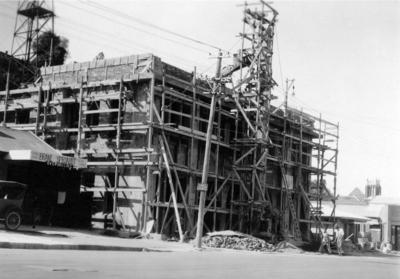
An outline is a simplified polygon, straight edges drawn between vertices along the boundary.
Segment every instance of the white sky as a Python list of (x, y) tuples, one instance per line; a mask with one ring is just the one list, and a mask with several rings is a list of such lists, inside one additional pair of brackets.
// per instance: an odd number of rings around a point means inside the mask
[[(288, 78), (295, 78), (295, 96), (289, 98), (289, 105), (300, 108), (317, 115), (321, 112), (323, 118), (340, 124), (338, 179), (338, 193), (347, 195), (355, 186), (363, 190), (367, 179), (380, 178), (384, 196), (400, 196), (400, 149), (397, 145), (400, 141), (400, 1), (276, 1), (273, 5), (280, 13), (276, 31), (274, 61), (274, 78), (280, 85), (275, 94), (281, 97), (282, 81)], [(55, 32), (69, 39), (70, 61), (82, 61), (91, 60), (102, 50), (107, 58), (149, 52), (159, 55), (164, 61), (191, 71), (196, 64), (199, 73), (205, 71), (212, 75), (215, 61), (207, 53), (217, 54), (213, 49), (186, 41), (116, 14), (115, 10), (187, 36), (227, 49), (236, 50), (239, 46), (237, 34), (241, 31), (242, 9), (236, 6), (242, 1), (95, 1), (110, 8), (107, 12), (99, 10), (82, 1), (55, 1), (56, 17)], [(0, 0), (0, 51), (10, 50), (16, 10), (16, 1)]]

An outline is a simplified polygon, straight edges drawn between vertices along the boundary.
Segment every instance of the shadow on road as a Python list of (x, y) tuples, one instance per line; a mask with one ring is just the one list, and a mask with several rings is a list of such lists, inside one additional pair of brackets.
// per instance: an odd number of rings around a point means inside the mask
[(68, 235), (57, 233), (47, 233), (39, 231), (27, 230), (7, 231), (9, 230), (4, 229), (0, 229), (1, 231), (5, 231), (14, 233), (18, 234), (29, 235), (45, 237), (55, 237), (64, 238), (68, 238)]

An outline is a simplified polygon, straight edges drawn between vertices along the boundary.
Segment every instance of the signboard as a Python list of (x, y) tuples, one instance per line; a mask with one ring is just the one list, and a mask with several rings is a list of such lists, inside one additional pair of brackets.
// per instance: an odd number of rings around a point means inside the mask
[(48, 163), (46, 164), (59, 167), (73, 168), (78, 169), (82, 169), (87, 167), (87, 160), (82, 159), (80, 158), (64, 156), (61, 155), (38, 152), (30, 150), (10, 150), (7, 159), (16, 160), (29, 160)]

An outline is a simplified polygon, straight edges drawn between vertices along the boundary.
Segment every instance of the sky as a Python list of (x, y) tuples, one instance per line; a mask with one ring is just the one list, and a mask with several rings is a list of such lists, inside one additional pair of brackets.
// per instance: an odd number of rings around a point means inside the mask
[[(283, 83), (287, 78), (296, 80), (294, 95), (289, 95), (289, 105), (318, 116), (320, 112), (323, 118), (340, 125), (337, 190), (339, 194), (346, 195), (357, 186), (363, 191), (367, 180), (380, 179), (383, 195), (400, 197), (400, 124), (400, 1), (378, 1), (276, 1), (272, 4), (279, 13), (275, 37), (273, 64), (274, 78), (279, 85), (273, 92), (279, 97), (277, 105), (282, 101)], [(242, 28), (242, 1), (181, 0), (169, 1), (123, 1), (99, 0), (95, 2), (54, 0), (56, 33), (69, 39), (69, 62), (92, 60), (100, 51), (108, 58), (143, 53), (153, 53), (166, 62), (190, 71), (196, 66), (198, 73), (213, 75), (217, 50), (208, 46), (190, 41), (152, 27), (144, 21), (185, 36), (233, 52), (241, 46), (238, 35)], [(0, 51), (10, 51), (16, 13), (16, 1), (0, 0)], [(223, 63), (229, 63), (230, 59), (226, 58)]]

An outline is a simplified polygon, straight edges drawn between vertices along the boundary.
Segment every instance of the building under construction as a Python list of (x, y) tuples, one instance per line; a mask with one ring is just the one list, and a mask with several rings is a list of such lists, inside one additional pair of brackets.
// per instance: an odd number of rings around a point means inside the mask
[[(244, 9), (242, 47), (234, 57), (232, 65), (217, 69), (216, 76), (208, 81), (199, 77), (195, 71), (187, 72), (163, 62), (161, 58), (151, 54), (138, 55), (42, 68), (40, 79), (25, 88), (0, 92), (1, 116), (7, 127), (32, 131), (65, 155), (88, 159), (88, 167), (82, 176), (81, 192), (93, 192), (92, 207), (92, 222), (125, 230), (150, 230), (150, 224), (155, 232), (171, 235), (193, 235), (196, 228), (200, 192), (205, 191), (205, 204), (204, 227), (206, 231), (231, 229), (253, 234), (264, 233), (297, 239), (310, 239), (311, 228), (321, 228), (320, 206), (326, 180), (332, 181), (335, 193), (338, 146), (338, 125), (292, 108), (272, 106), (272, 88), (276, 85), (272, 77), (273, 39), (277, 13), (269, 4), (262, 2), (258, 10)], [(210, 146), (206, 184), (201, 183), (203, 165), (208, 142)], [(212, 133), (208, 140), (207, 129), (211, 125)], [(317, 201), (316, 207), (311, 205), (311, 200)]]

